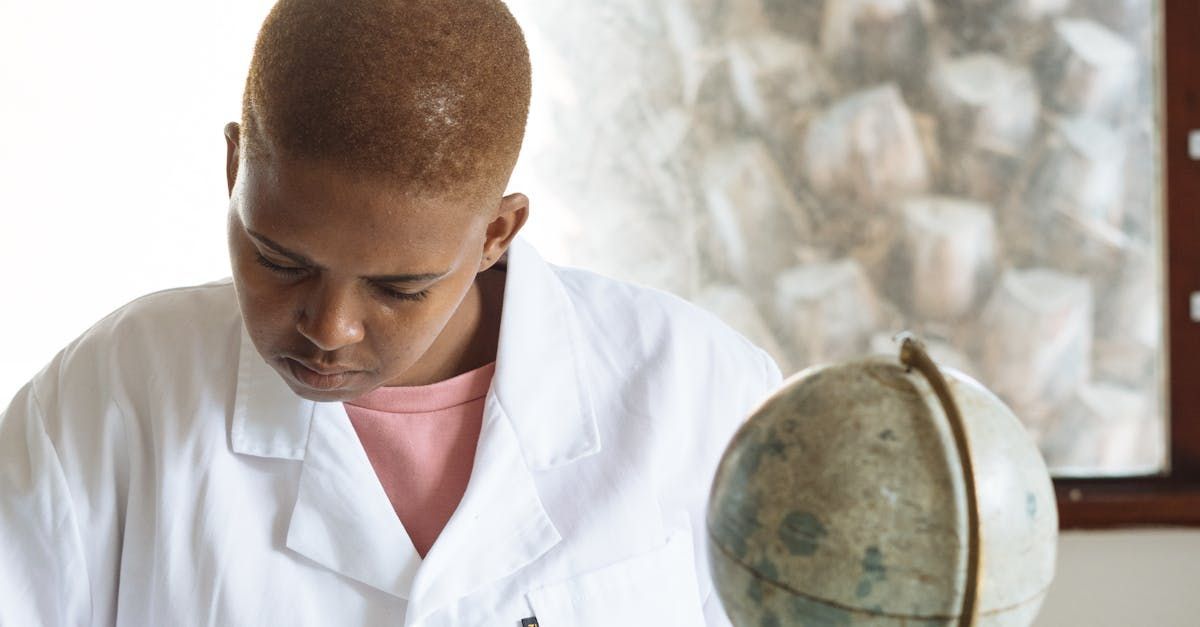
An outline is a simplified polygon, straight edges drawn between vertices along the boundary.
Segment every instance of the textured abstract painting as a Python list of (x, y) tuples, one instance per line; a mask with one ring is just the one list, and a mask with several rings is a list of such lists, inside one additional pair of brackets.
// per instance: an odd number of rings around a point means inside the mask
[(535, 98), (526, 153), (515, 180), (533, 199), (539, 239), (560, 260), (674, 292), (712, 310), (772, 353), (786, 371), (875, 352), (895, 352), (892, 335), (910, 329), (928, 340), (934, 358), (980, 380), (1010, 405), (1034, 435), (1052, 471), (1063, 477), (1158, 473), (1164, 466), (1163, 283), (1158, 131), (1159, 3), (1130, 0), (811, 0), (607, 0), (601, 3), (537, 3), (513, 0), (514, 11), (527, 29), (535, 67)]

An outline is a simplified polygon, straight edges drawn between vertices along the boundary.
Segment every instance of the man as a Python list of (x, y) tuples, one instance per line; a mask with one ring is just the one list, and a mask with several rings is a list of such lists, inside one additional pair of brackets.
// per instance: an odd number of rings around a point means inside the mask
[(530, 94), (530, 61), (520, 29), (500, 0), (281, 0), (262, 26), (247, 81), (242, 124), (226, 125), (231, 280), (151, 294), (120, 308), (68, 346), (16, 396), (0, 421), (0, 625), (99, 625), (498, 625), (723, 624), (725, 619), (708, 576), (703, 508), (716, 461), (740, 422), (781, 380), (774, 361), (713, 317), (668, 294), (545, 263), (518, 234), (530, 214), (526, 196), (504, 193), (522, 141)]

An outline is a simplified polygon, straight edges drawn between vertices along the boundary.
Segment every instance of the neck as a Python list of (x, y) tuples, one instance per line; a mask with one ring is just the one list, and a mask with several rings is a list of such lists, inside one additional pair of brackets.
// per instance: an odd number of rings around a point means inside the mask
[(450, 375), (451, 376), (479, 368), (496, 360), (505, 280), (505, 272), (495, 269), (490, 269), (479, 274), (470, 290), (473, 302), (471, 325), (468, 332), (463, 335), (468, 338), (463, 349), (457, 353), (458, 357)]

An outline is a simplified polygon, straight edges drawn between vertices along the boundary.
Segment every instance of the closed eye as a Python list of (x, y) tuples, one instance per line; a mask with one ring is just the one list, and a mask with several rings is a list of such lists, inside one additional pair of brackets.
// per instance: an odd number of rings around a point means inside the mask
[[(430, 291), (428, 288), (414, 293), (399, 291), (381, 284), (376, 284), (375, 288), (385, 297), (390, 299), (410, 301), (422, 301), (428, 296)], [(273, 262), (257, 251), (256, 258), (257, 263), (275, 273), (290, 277), (295, 277), (306, 273), (309, 269), (302, 267), (283, 266)]]
[(256, 252), (256, 260), (259, 264), (275, 273), (287, 276), (297, 276), (306, 272), (307, 268), (284, 266), (272, 262), (260, 253)]
[(399, 300), (417, 301), (424, 300), (428, 295), (430, 290), (428, 288), (415, 293), (403, 292), (385, 286), (376, 284), (376, 288), (386, 297)]

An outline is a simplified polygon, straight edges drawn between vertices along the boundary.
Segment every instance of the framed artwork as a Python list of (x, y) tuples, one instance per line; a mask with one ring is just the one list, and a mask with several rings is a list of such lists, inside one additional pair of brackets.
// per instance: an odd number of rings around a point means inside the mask
[[(924, 0), (679, 0), (543, 6), (516, 0), (511, 5), (528, 32), (537, 80), (525, 156), (515, 182), (533, 198), (543, 226), (534, 234), (558, 261), (582, 265), (674, 292), (710, 309), (774, 355), (784, 371), (894, 349), (893, 334), (908, 329), (927, 339), (934, 359), (980, 380), (1008, 403), (1033, 435), (1060, 487), (1065, 526), (1122, 524), (1118, 516), (1074, 521), (1072, 510), (1114, 493), (1149, 495), (1168, 485), (1189, 485), (1189, 463), (1200, 462), (1200, 430), (1179, 403), (1176, 354), (1174, 274), (1175, 206), (1169, 203), (1164, 137), (1170, 137), (1172, 15), (1197, 20), (1187, 3), (1095, 0), (997, 0), (937, 3)], [(1187, 521), (1178, 503), (1158, 521)]]

